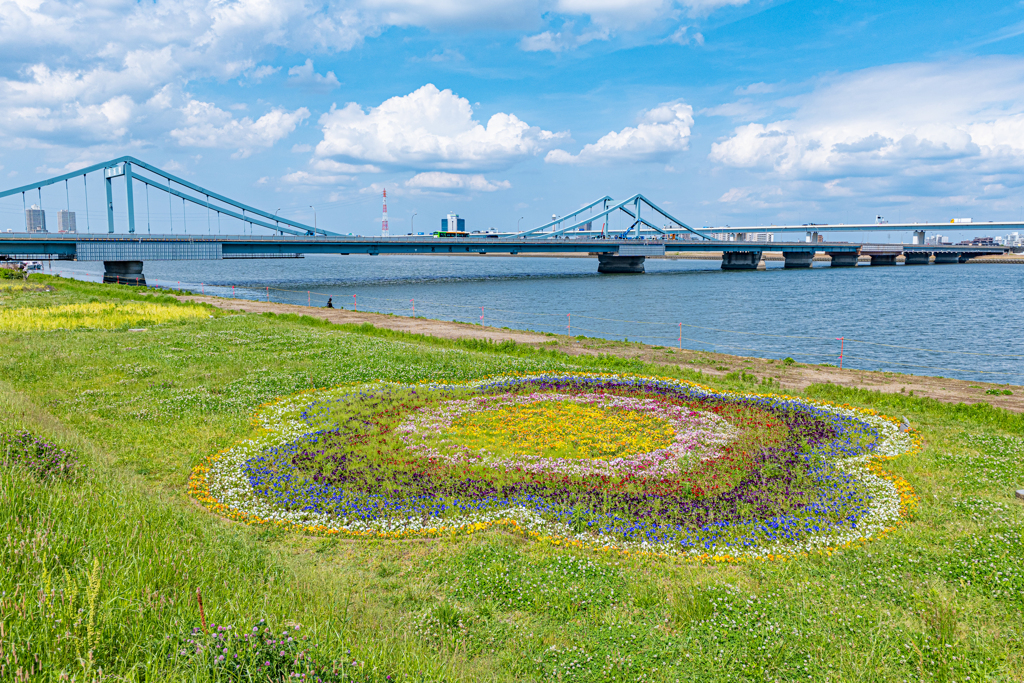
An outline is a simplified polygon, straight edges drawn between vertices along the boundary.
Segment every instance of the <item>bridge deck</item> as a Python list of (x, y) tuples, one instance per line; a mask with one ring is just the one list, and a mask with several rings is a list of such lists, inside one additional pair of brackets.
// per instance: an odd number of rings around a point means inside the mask
[(381, 238), (349, 236), (308, 237), (294, 236), (105, 235), (5, 233), (0, 235), (0, 254), (38, 254), (85, 260), (104, 260), (103, 253), (138, 251), (142, 260), (182, 260), (219, 258), (224, 255), (297, 253), (320, 254), (517, 253), (593, 253), (643, 255), (655, 255), (661, 251), (723, 252), (740, 251), (857, 251), (861, 245), (850, 243), (763, 243), (684, 240), (498, 238), (476, 237), (460, 238), (408, 237)]
[(734, 242), (703, 240), (491, 238), (487, 237), (441, 238), (416, 236), (385, 238), (353, 236), (275, 236), (127, 235), (0, 233), (0, 255), (45, 257), (84, 261), (216, 260), (227, 257), (293, 254), (444, 254), (547, 253), (553, 255), (568, 253), (586, 253), (637, 257), (661, 255), (666, 252), (712, 252), (721, 253), (782, 252), (791, 254), (808, 252), (894, 254), (913, 252), (973, 255), (1004, 253), (1003, 247), (960, 245), (864, 245), (856, 243), (800, 242)]

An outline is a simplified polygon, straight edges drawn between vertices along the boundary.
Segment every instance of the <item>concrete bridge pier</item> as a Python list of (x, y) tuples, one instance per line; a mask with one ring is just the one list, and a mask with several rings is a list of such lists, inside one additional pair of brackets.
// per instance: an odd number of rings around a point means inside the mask
[(905, 265), (928, 265), (932, 254), (930, 252), (910, 251), (904, 251)]
[(961, 254), (956, 252), (935, 252), (935, 264), (952, 264), (959, 263), (960, 261)]
[(900, 254), (894, 253), (884, 253), (880, 254), (870, 254), (871, 266), (893, 266), (897, 265), (896, 257)]
[(598, 255), (599, 262), (598, 269), (599, 273), (617, 274), (624, 273), (645, 273), (645, 256), (619, 256), (614, 254), (600, 253)]
[(858, 264), (859, 254), (854, 251), (845, 251), (841, 252), (826, 252), (831, 258), (831, 267), (856, 267)]
[(756, 270), (761, 259), (761, 251), (727, 251), (723, 253), (722, 270)]
[(784, 268), (810, 268), (813, 260), (814, 255), (814, 251), (783, 251), (783, 255), (785, 260)]
[(143, 272), (143, 261), (104, 261), (104, 271), (103, 282), (136, 286), (146, 286), (146, 281)]

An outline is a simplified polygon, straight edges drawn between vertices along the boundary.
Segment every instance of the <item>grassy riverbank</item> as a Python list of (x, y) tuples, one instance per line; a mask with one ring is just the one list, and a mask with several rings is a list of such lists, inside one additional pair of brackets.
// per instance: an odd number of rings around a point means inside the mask
[[(891, 462), (891, 469), (910, 481), (921, 499), (915, 518), (899, 531), (857, 550), (772, 564), (707, 565), (587, 553), (532, 542), (499, 532), (430, 541), (356, 542), (304, 537), (275, 529), (246, 527), (211, 516), (185, 495), (189, 471), (206, 456), (251, 433), (250, 415), (264, 401), (307, 388), (370, 380), (466, 380), (491, 374), (562, 368), (657, 373), (737, 390), (777, 387), (746, 371), (713, 377), (693, 368), (652, 365), (641, 358), (589, 355), (462, 339), (421, 339), (388, 330), (338, 326), (309, 318), (233, 313), (126, 288), (32, 277), (54, 288), (0, 290), (0, 316), (13, 309), (135, 301), (175, 308), (174, 315), (111, 319), (107, 329), (0, 331), (0, 434), (24, 430), (78, 455), (80, 462), (70, 477), (42, 480), (23, 466), (0, 467), (0, 679), (26, 680), (215, 680), (207, 661), (180, 654), (201, 619), (196, 590), (201, 590), (206, 621), (243, 629), (300, 627), (313, 658), (337, 670), (338, 680), (569, 681), (779, 680), (882, 681), (1024, 680), (1024, 538), (1024, 508), (1012, 495), (1024, 485), (1024, 418), (983, 403), (971, 407), (823, 384), (808, 385), (806, 395), (906, 416), (926, 439), (921, 454)], [(267, 680), (264, 668), (253, 662), (254, 680)], [(581, 603), (580, 593), (606, 596)]]

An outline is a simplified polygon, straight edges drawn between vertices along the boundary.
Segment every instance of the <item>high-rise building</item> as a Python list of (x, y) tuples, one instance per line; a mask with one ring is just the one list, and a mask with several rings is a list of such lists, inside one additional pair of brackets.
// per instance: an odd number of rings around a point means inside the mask
[(76, 222), (76, 215), (74, 211), (60, 210), (58, 213), (58, 232), (63, 233), (77, 233)]
[(457, 214), (451, 213), (446, 218), (441, 219), (441, 230), (447, 232), (465, 232), (465, 219), (459, 218)]
[(26, 209), (26, 231), (30, 233), (44, 233), (48, 232), (46, 228), (45, 211), (38, 206), (34, 204), (28, 209)]

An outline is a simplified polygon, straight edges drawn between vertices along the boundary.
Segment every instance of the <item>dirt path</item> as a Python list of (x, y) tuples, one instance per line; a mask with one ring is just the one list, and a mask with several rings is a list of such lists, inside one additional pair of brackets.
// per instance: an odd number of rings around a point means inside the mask
[[(178, 299), (206, 303), (222, 309), (256, 313), (290, 313), (315, 317), (341, 324), (371, 324), (378, 327), (448, 339), (476, 338), (498, 342), (510, 340), (520, 344), (560, 350), (572, 355), (596, 355), (601, 353), (698, 370), (712, 376), (722, 376), (732, 372), (743, 372), (778, 382), (782, 389), (802, 389), (811, 384), (829, 382), (840, 385), (893, 393), (906, 392), (947, 402), (987, 403), (1024, 413), (1024, 387), (886, 372), (839, 369), (826, 366), (799, 364), (787, 365), (778, 361), (700, 351), (651, 346), (636, 342), (623, 342), (590, 338), (586, 339), (461, 323), (338, 309), (313, 308), (295, 305), (204, 296), (179, 296)], [(1013, 395), (989, 395), (986, 390), (1012, 390)]]
[(388, 329), (449, 339), (472, 338), (487, 339), (498, 342), (509, 340), (524, 344), (540, 344), (550, 341), (550, 337), (535, 332), (502, 329), (471, 324), (441, 321), (424, 318), (416, 318), (340, 309), (315, 308), (297, 305), (203, 296), (179, 296), (178, 299), (206, 303), (225, 310), (234, 310), (255, 313), (290, 313), (315, 317), (341, 324), (359, 324), (368, 323)]

